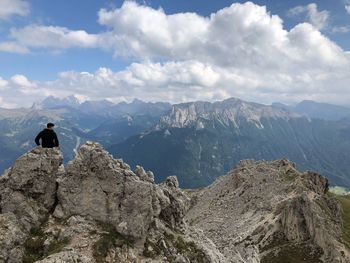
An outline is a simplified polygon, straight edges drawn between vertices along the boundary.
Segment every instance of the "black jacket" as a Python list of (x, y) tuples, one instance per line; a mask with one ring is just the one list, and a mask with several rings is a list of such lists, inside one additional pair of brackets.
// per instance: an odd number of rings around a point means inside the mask
[(56, 134), (53, 130), (47, 129), (45, 129), (39, 133), (36, 137), (35, 140), (35, 142), (39, 147), (40, 143), (40, 138), (42, 147), (47, 148), (59, 147), (59, 142)]

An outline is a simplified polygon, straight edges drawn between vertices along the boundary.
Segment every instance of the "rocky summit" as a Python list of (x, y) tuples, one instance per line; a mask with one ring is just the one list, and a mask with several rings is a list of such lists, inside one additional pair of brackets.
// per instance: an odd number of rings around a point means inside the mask
[(12, 168), (10, 168), (0, 180), (0, 262), (220, 262), (222, 256), (210, 240), (205, 237), (203, 233), (187, 226), (184, 219), (190, 200), (179, 188), (176, 177), (170, 177), (160, 185), (154, 184), (154, 175), (138, 166), (134, 172), (123, 161), (114, 159), (97, 143), (88, 142), (80, 148), (76, 157), (65, 168), (62, 164), (62, 156), (59, 150), (36, 148), (18, 159)]
[(229, 262), (263, 263), (286, 262), (350, 262), (349, 252), (343, 243), (342, 207), (328, 192), (328, 181), (321, 176), (312, 172), (298, 173), (294, 164), (286, 160), (270, 162), (243, 161), (233, 170), (210, 186), (200, 190), (180, 190), (176, 176), (169, 176), (163, 183), (155, 184), (153, 173), (139, 166), (133, 171), (124, 161), (115, 159), (97, 143), (87, 142), (80, 149), (75, 158), (64, 168), (62, 153), (57, 149), (35, 148), (18, 159), (12, 167), (0, 179), (0, 262), (131, 262), (175, 262), (179, 263), (198, 262), (224, 263)]
[(299, 173), (296, 169), (295, 164), (287, 160), (271, 161), (273, 162), (245, 160), (241, 162), (236, 168), (205, 189), (192, 193), (192, 207), (186, 215), (186, 219), (192, 226), (203, 230), (206, 237), (210, 238), (229, 262), (297, 263), (302, 262), (350, 262), (349, 251), (342, 243), (342, 208), (335, 199), (329, 196), (327, 179), (313, 172)]

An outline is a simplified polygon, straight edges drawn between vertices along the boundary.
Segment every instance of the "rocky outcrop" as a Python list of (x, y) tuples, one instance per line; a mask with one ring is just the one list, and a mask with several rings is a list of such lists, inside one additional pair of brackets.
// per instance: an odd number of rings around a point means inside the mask
[(4, 214), (0, 214), (0, 262), (20, 262), (23, 255), (23, 241), (26, 238), (27, 234), (19, 222), (16, 216), (12, 213), (6, 213)]
[(62, 156), (59, 150), (55, 149), (44, 149), (38, 147), (18, 159), (15, 163), (13, 167), (6, 171), (4, 175), (0, 179), (0, 262), (21, 262), (23, 251), (23, 244), (26, 237), (31, 229), (38, 227), (45, 221), (49, 214), (55, 208), (57, 186), (56, 181), (57, 176), (63, 171), (62, 160)]
[(38, 147), (18, 159), (12, 168), (10, 168), (0, 180), (0, 203), (1, 213), (7, 213), (11, 212), (17, 215), (21, 215), (20, 220), (27, 229), (37, 225), (54, 207), (55, 202), (56, 184), (56, 178), (63, 168), (61, 165), (63, 158), (59, 150), (53, 149), (44, 149)]
[(341, 208), (335, 200), (327, 195), (328, 187), (328, 181), (323, 177), (313, 172), (299, 173), (294, 164), (286, 160), (270, 162), (243, 161), (231, 172), (217, 180), (214, 184), (194, 195), (192, 200), (196, 200), (186, 217), (192, 226), (202, 229), (207, 237), (211, 239), (230, 262), (290, 262), (288, 258), (292, 255), (297, 263), (299, 259), (303, 262), (349, 262), (349, 252), (340, 241), (342, 234)]
[(18, 159), (13, 167), (1, 178), (0, 193), (0, 262), (150, 262), (222, 262), (222, 256), (204, 235), (188, 227), (183, 220), (189, 204), (189, 198), (179, 189), (176, 177), (170, 177), (161, 185), (154, 184), (154, 176), (152, 172), (147, 172), (139, 165), (134, 172), (121, 160), (115, 160), (98, 143), (88, 142), (80, 148), (75, 159), (68, 164), (66, 168), (62, 166), (62, 156), (59, 150), (36, 148)]
[[(175, 187), (159, 186), (154, 184), (152, 176), (145, 172), (143, 168), (138, 166), (135, 172), (131, 171), (129, 167), (120, 160), (116, 160), (98, 145), (94, 143), (87, 143), (81, 147), (77, 157), (67, 165), (65, 176), (59, 178), (58, 198), (59, 202), (54, 214), (55, 217), (62, 219), (68, 218), (75, 215), (91, 218), (97, 221), (112, 224), (116, 228), (118, 232), (133, 239), (139, 239), (143, 242), (152, 223), (161, 215), (166, 214), (170, 217), (165, 222), (174, 230), (180, 229), (182, 224), (187, 197), (179, 190)], [(176, 209), (172, 209), (176, 199)], [(180, 212), (181, 216), (177, 215)]]
[(182, 191), (176, 177), (171, 175), (161, 184), (154, 184), (154, 175), (138, 165), (134, 172), (121, 160), (116, 160), (97, 143), (88, 142), (80, 148), (75, 159), (65, 167), (61, 164), (62, 156), (59, 150), (36, 148), (19, 158), (0, 180), (0, 262), (121, 262), (125, 263), (160, 262), (194, 263), (199, 262), (217, 263), (240, 262), (248, 263), (259, 262), (267, 263), (284, 262), (291, 255), (302, 262), (349, 262), (349, 252), (341, 242), (342, 229), (341, 210), (339, 203), (327, 195), (328, 181), (323, 177), (312, 172), (298, 173), (294, 164), (286, 160), (267, 162), (244, 161), (227, 175), (220, 178), (212, 185), (201, 190)]

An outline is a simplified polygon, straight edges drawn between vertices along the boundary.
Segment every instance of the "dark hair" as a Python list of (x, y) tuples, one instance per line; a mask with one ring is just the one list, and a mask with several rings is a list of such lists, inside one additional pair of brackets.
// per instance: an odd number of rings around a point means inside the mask
[(50, 128), (56, 126), (52, 123), (48, 123), (47, 126), (47, 128)]

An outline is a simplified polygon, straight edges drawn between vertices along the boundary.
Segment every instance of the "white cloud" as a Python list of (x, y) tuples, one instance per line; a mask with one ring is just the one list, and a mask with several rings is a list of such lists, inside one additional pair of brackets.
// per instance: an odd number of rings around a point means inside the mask
[(135, 2), (125, 1), (121, 8), (109, 11), (104, 9), (100, 10), (99, 15), (99, 23), (108, 27), (110, 31), (101, 36), (107, 48), (112, 48), (117, 55), (126, 55), (149, 56), (166, 57), (170, 55), (169, 50), (178, 47), (174, 52), (181, 52), (185, 54), (187, 49), (192, 50), (196, 44), (200, 45), (208, 30), (208, 19), (193, 13), (182, 13), (171, 15), (166, 15), (162, 9), (156, 10), (149, 7), (137, 5)]
[(348, 14), (350, 14), (350, 5), (345, 5), (345, 8)]
[(9, 109), (15, 108), (19, 105), (15, 104), (11, 104), (6, 102), (5, 101), (1, 96), (0, 99), (0, 108), (4, 108)]
[[(278, 16), (270, 15), (264, 7), (248, 2), (244, 4), (234, 4), (213, 14), (208, 18), (189, 13), (182, 14), (166, 15), (162, 9), (156, 10), (149, 7), (140, 6), (133, 2), (125, 2), (121, 8), (109, 11), (102, 9), (99, 13), (99, 22), (109, 27), (110, 31), (100, 36), (103, 40), (104, 48), (108, 48), (114, 51), (116, 55), (133, 57), (140, 60), (147, 59), (155, 60), (159, 58), (171, 60), (198, 60), (224, 66), (235, 66), (253, 68), (280, 68), (283, 61), (294, 61), (298, 58), (306, 61), (315, 58), (324, 62), (344, 61), (343, 52), (316, 29), (304, 24), (299, 25), (289, 32), (283, 28), (283, 22)], [(319, 50), (317, 41), (324, 43), (327, 51), (332, 53), (332, 58), (324, 56)], [(305, 47), (308, 51), (305, 57)]]
[[(309, 23), (300, 23), (290, 30), (284, 29), (282, 20), (278, 16), (272, 15), (264, 7), (248, 2), (244, 4), (234, 4), (206, 17), (191, 13), (184, 13), (168, 15), (162, 10), (139, 5), (134, 2), (126, 1), (121, 8), (110, 10), (102, 9), (99, 13), (99, 24), (106, 26), (107, 30), (98, 34), (90, 34), (84, 31), (75, 31), (60, 27), (32, 25), (25, 28), (12, 30), (12, 39), (21, 46), (32, 49), (41, 48), (57, 49), (76, 48), (99, 48), (110, 51), (117, 56), (131, 57), (137, 61), (124, 70), (116, 72), (106, 68), (101, 68), (95, 72), (61, 72), (55, 80), (47, 82), (32, 81), (23, 76), (10, 79), (5, 93), (8, 104), (27, 105), (41, 97), (52, 95), (63, 97), (73, 94), (94, 99), (106, 98), (116, 101), (138, 98), (150, 101), (161, 101), (180, 102), (194, 100), (214, 100), (223, 99), (233, 96), (248, 100), (270, 103), (274, 101), (293, 102), (308, 99), (344, 104), (350, 101), (349, 83), (350, 55), (325, 36), (314, 26)], [(310, 5), (308, 10), (315, 10), (319, 13), (316, 6)], [(302, 12), (295, 9), (295, 13)]]
[(22, 54), (29, 53), (29, 51), (27, 47), (22, 46), (15, 42), (0, 42), (0, 51), (4, 52), (13, 53), (17, 53)]
[(60, 73), (56, 80), (47, 82), (32, 81), (22, 76), (13, 77), (9, 82), (10, 87), (3, 92), (6, 96), (8, 105), (21, 105), (30, 106), (32, 102), (50, 95), (64, 97), (72, 94), (92, 99), (107, 99), (117, 102), (137, 98), (149, 101), (159, 101), (182, 102), (197, 100), (219, 100), (231, 97), (237, 97), (247, 100), (269, 103), (274, 101), (295, 102), (306, 99), (344, 104), (348, 103), (350, 96), (348, 85), (350, 79), (347, 67), (342, 70), (331, 69), (327, 72), (319, 69), (307, 70), (297, 70), (289, 73), (283, 72), (257, 71), (241, 68), (237, 68), (216, 66), (195, 61), (185, 61), (181, 62), (151, 63), (134, 63), (122, 71), (114, 72), (107, 68), (101, 68), (94, 73), (69, 71)]
[(97, 35), (89, 34), (82, 30), (77, 31), (73, 31), (64, 27), (50, 26), (30, 25), (20, 29), (12, 29), (10, 34), (12, 39), (16, 41), (20, 46), (31, 48), (37, 48), (64, 49), (78, 47), (87, 48), (91, 47), (95, 47), (97, 42)]
[(72, 91), (75, 94), (85, 94), (89, 97), (103, 99), (106, 93), (111, 100), (118, 101), (122, 98), (126, 100), (131, 100), (136, 97), (150, 101), (164, 100), (171, 101), (182, 101), (186, 93), (192, 93), (192, 95), (188, 95), (187, 99), (204, 99), (212, 99), (213, 95), (206, 95), (199, 92), (190, 92), (200, 90), (205, 91), (208, 93), (216, 93), (212, 91), (219, 82), (220, 73), (215, 71), (211, 66), (193, 61), (185, 62), (169, 62), (164, 64), (156, 63), (150, 63), (144, 64), (134, 63), (125, 70), (117, 72), (114, 72), (106, 68), (101, 68), (94, 73), (80, 72), (65, 72), (61, 73), (56, 81), (46, 83), (47, 88), (55, 87), (61, 91), (65, 91), (65, 95)]
[(313, 3), (310, 4), (305, 6), (298, 6), (293, 8), (289, 10), (288, 14), (291, 16), (297, 16), (302, 14), (306, 14), (308, 21), (318, 29), (323, 29), (327, 25), (329, 17), (329, 11), (325, 10), (321, 11), (318, 11), (318, 9), (317, 4)]
[(8, 81), (7, 81), (0, 77), (0, 90), (2, 90), (6, 89), (8, 85)]
[(348, 26), (336, 26), (332, 28), (332, 32), (335, 33), (346, 33), (350, 32), (350, 27)]
[(37, 87), (35, 83), (28, 80), (26, 76), (17, 74), (11, 77), (11, 80), (13, 84), (19, 86), (21, 88), (29, 90), (29, 89)]
[(29, 5), (27, 1), (19, 0), (0, 0), (0, 20), (2, 19), (6, 20), (10, 18), (10, 17), (14, 15), (25, 16), (29, 14), (30, 9)]

